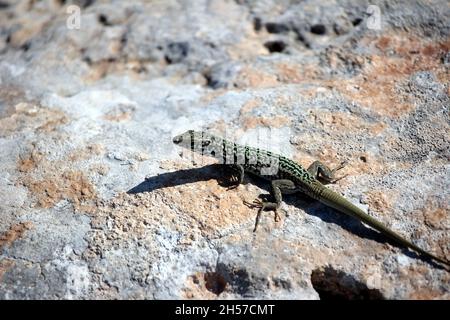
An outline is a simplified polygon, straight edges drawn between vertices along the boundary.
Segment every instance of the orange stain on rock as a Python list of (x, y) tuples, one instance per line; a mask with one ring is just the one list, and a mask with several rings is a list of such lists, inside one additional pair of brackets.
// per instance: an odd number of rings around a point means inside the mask
[(450, 228), (450, 214), (449, 216), (450, 209), (449, 204), (441, 200), (434, 197), (430, 197), (426, 202), (426, 203), (422, 210), (421, 210), (423, 214), (425, 223), (430, 227), (434, 229), (449, 230)]
[(37, 168), (39, 164), (43, 157), (43, 155), (34, 149), (25, 157), (20, 159), (18, 163), (17, 167), (20, 172), (25, 173), (29, 172)]
[(79, 161), (89, 159), (95, 156), (99, 156), (105, 153), (105, 148), (102, 144), (94, 143), (81, 148), (78, 148), (73, 151), (68, 155), (68, 159), (71, 161)]
[(0, 119), (0, 136), (8, 136), (13, 134), (26, 128), (42, 132), (51, 132), (56, 130), (60, 126), (69, 122), (69, 119), (63, 111), (51, 109), (23, 102), (16, 105), (10, 116)]
[[(50, 161), (44, 157), (44, 155), (37, 151), (34, 145), (32, 151), (26, 156), (18, 160), (17, 168), (22, 174), (18, 182), (28, 188), (32, 196), (36, 199), (36, 203), (39, 207), (48, 208), (52, 207), (61, 200), (66, 199), (71, 201), (77, 210), (81, 210), (88, 211), (92, 209), (88, 204), (97, 198), (96, 192), (92, 184), (83, 172), (65, 167), (64, 168), (65, 160), (58, 160)], [(92, 144), (92, 148), (87, 147), (87, 152), (94, 153), (99, 147)], [(69, 156), (69, 162), (75, 161)]]
[(366, 201), (370, 208), (375, 210), (378, 214), (383, 215), (388, 215), (395, 204), (396, 199), (398, 195), (396, 192), (392, 192), (390, 189), (389, 192), (376, 190), (374, 191), (369, 191), (366, 195)]
[(375, 134), (377, 134), (384, 130), (388, 126), (383, 123), (369, 123), (360, 117), (354, 115), (349, 113), (341, 112), (333, 112), (318, 110), (311, 110), (310, 115), (314, 117), (314, 121), (324, 128), (328, 130), (335, 131), (355, 132), (360, 131), (367, 130)]
[(278, 80), (276, 75), (249, 67), (244, 67), (240, 72), (238, 78), (237, 76), (236, 84), (238, 88), (258, 88), (273, 87), (279, 84)]
[(278, 76), (279, 81), (283, 83), (298, 83), (310, 81), (313, 79), (317, 79), (320, 74), (319, 66), (313, 65), (289, 64), (285, 63), (281, 63), (276, 66), (276, 72)]
[(258, 98), (253, 98), (248, 101), (242, 106), (240, 110), (240, 114), (241, 116), (250, 112), (258, 106), (261, 102)]
[(74, 205), (76, 209), (83, 210), (87, 208), (82, 205), (91, 200), (96, 199), (96, 193), (94, 187), (82, 172), (78, 171), (69, 171), (57, 172), (48, 172), (42, 179), (36, 180), (29, 178), (23, 181), (25, 185), (37, 199), (38, 206), (45, 208), (53, 207), (56, 204), (61, 200), (66, 199), (71, 201)]
[(410, 295), (408, 299), (417, 300), (427, 300), (442, 299), (442, 292), (438, 290), (426, 288), (421, 288), (418, 290), (413, 291)]
[(14, 261), (10, 259), (3, 259), (1, 260), (0, 261), (0, 282), (1, 282), (3, 277), (6, 272), (14, 266)]
[[(408, 35), (397, 34), (384, 36), (375, 41), (373, 45), (382, 51), (369, 57), (370, 63), (364, 64), (361, 74), (348, 80), (334, 80), (329, 83), (337, 88), (347, 98), (357, 102), (383, 115), (398, 117), (414, 109), (414, 104), (398, 91), (396, 85), (400, 83), (416, 72), (421, 71), (430, 71), (436, 74), (440, 81), (449, 82), (448, 73), (440, 60), (442, 55), (450, 50), (450, 41), (435, 43)], [(395, 53), (388, 55), (389, 51)]]
[(290, 125), (291, 121), (288, 117), (284, 116), (263, 117), (259, 117), (247, 116), (242, 118), (242, 122), (243, 122), (242, 128), (245, 130), (253, 129), (259, 127), (263, 127), (278, 128), (285, 127)]
[(11, 226), (9, 230), (1, 234), (0, 235), (0, 250), (4, 247), (9, 246), (15, 241), (23, 236), (25, 232), (33, 228), (33, 224), (30, 222), (22, 222)]
[[(258, 195), (245, 192), (245, 186), (241, 186), (237, 189), (227, 192), (225, 188), (219, 185), (215, 179), (200, 182), (193, 185), (182, 185), (167, 189), (165, 193), (168, 200), (173, 202), (176, 206), (180, 208), (195, 221), (201, 229), (205, 236), (211, 236), (218, 231), (244, 224), (254, 217), (254, 212), (242, 203), (245, 200), (251, 200)], [(198, 197), (202, 197), (202, 201), (190, 201)], [(203, 212), (208, 212), (208, 214), (198, 214)]]
[(217, 273), (211, 272), (201, 273), (203, 272), (197, 272), (187, 278), (185, 286), (183, 290), (183, 294), (186, 299), (214, 299), (218, 297), (226, 288), (227, 283), (223, 277)]

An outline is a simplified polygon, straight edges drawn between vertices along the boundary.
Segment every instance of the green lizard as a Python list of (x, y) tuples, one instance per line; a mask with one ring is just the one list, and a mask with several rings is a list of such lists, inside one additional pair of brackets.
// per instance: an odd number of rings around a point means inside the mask
[(237, 187), (243, 181), (245, 173), (249, 173), (271, 181), (271, 194), (276, 202), (256, 200), (251, 204), (246, 204), (258, 210), (254, 231), (256, 231), (263, 210), (275, 211), (275, 220), (280, 219), (277, 212), (282, 200), (282, 194), (301, 192), (318, 201), (341, 212), (358, 219), (383, 234), (387, 236), (399, 244), (411, 249), (424, 256), (449, 266), (450, 262), (436, 256), (422, 249), (393, 231), (335, 192), (323, 185), (318, 179), (319, 177), (328, 182), (334, 182), (338, 180), (334, 176), (336, 171), (342, 168), (344, 164), (332, 170), (319, 161), (315, 161), (307, 170), (297, 163), (283, 156), (267, 151), (247, 146), (243, 146), (208, 133), (199, 131), (190, 130), (173, 138), (174, 143), (205, 156), (211, 156), (217, 159), (222, 163), (235, 169), (237, 173), (236, 183), (231, 188)]

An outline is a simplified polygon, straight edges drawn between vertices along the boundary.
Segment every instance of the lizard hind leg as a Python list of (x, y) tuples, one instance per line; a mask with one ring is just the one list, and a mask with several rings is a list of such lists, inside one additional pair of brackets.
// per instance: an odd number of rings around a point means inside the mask
[(330, 183), (334, 183), (347, 176), (348, 175), (344, 175), (342, 176), (337, 178), (335, 177), (335, 173), (339, 170), (345, 167), (347, 163), (347, 161), (342, 162), (340, 165), (333, 169), (331, 169), (320, 161), (315, 161), (308, 167), (307, 171), (316, 178), (321, 178), (327, 182)]
[(256, 231), (260, 221), (261, 215), (263, 211), (275, 211), (275, 220), (276, 222), (280, 221), (280, 217), (277, 210), (281, 204), (282, 198), (282, 193), (290, 193), (298, 191), (295, 184), (293, 181), (285, 179), (281, 179), (279, 180), (273, 180), (271, 184), (271, 194), (275, 200), (274, 202), (263, 200), (256, 199), (251, 204), (244, 200), (244, 204), (251, 208), (259, 208), (257, 215), (253, 232)]

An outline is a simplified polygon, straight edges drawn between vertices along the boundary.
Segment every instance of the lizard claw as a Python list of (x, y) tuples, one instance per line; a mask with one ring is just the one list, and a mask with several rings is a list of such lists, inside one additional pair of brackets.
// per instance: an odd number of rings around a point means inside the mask
[(280, 222), (281, 220), (281, 218), (277, 210), (275, 210), (275, 214), (274, 219), (275, 222)]
[(340, 180), (348, 176), (348, 174), (345, 174), (340, 177), (336, 178), (331, 181), (331, 183), (335, 183)]
[[(342, 169), (348, 164), (348, 160), (346, 160), (342, 162), (341, 163), (339, 166), (332, 170), (333, 176), (335, 172)], [(341, 176), (333, 179), (328, 182), (335, 184), (333, 183), (335, 183), (340, 180), (348, 176), (348, 174), (345, 174)]]
[(349, 161), (347, 160), (343, 160), (345, 161), (341, 162), (340, 167), (343, 168), (348, 165)]
[(346, 161), (341, 162), (339, 166), (338, 166), (332, 170), (333, 173), (344, 168), (344, 167), (348, 165), (348, 160), (344, 160)]
[(244, 201), (244, 204), (250, 208), (252, 209), (257, 208), (261, 209), (263, 206), (263, 202), (261, 200), (257, 199), (256, 199), (251, 203), (247, 201)]

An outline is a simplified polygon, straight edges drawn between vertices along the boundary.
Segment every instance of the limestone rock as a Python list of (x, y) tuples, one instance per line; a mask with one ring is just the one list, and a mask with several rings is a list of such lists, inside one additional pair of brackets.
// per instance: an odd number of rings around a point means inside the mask
[[(316, 159), (333, 166), (347, 159), (350, 163), (341, 173), (349, 175), (330, 187), (423, 248), (450, 259), (450, 172), (449, 105), (450, 9), (445, 0), (421, 1), (298, 1), (157, 1), (4, 1), (0, 9), (0, 240), (0, 299), (113, 299), (183, 299), (250, 298), (315, 299), (335, 297), (375, 299), (450, 299), (450, 274), (396, 246), (362, 224), (301, 195), (286, 196), (281, 208), (282, 222), (275, 222), (271, 213), (264, 214), (258, 232), (252, 233), (256, 212), (242, 204), (268, 192), (267, 186), (249, 177), (237, 189), (226, 191), (221, 170), (209, 159), (196, 158), (172, 145), (171, 137), (187, 129), (204, 129), (284, 154), (307, 166)], [(67, 7), (75, 4), (81, 9), (80, 29), (69, 29)], [(382, 14), (378, 26), (367, 12), (369, 5), (376, 5)]]

